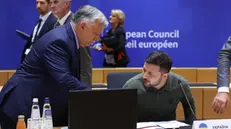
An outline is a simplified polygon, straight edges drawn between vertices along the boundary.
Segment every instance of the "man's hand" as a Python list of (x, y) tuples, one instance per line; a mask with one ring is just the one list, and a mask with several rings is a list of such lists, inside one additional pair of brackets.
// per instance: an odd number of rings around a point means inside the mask
[(225, 110), (229, 104), (230, 100), (230, 98), (229, 94), (224, 92), (219, 92), (221, 93), (218, 93), (215, 97), (213, 101), (212, 107), (214, 110), (214, 112), (219, 113), (221, 113), (222, 114)]

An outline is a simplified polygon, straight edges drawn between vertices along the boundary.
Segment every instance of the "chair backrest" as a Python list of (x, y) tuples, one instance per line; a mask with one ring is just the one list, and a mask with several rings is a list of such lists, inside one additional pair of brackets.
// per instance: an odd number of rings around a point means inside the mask
[(110, 89), (115, 89), (122, 88), (125, 83), (131, 78), (135, 76), (141, 72), (111, 72), (113, 73), (109, 73), (107, 76), (107, 88)]

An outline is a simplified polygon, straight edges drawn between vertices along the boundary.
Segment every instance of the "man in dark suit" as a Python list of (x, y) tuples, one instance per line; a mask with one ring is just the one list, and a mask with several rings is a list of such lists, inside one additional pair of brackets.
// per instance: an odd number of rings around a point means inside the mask
[(26, 119), (29, 118), (31, 113), (32, 99), (37, 98), (39, 99), (40, 111), (42, 111), (43, 101), (46, 96), (50, 98), (50, 102), (52, 107), (52, 113), (54, 126), (64, 126), (68, 124), (68, 94), (69, 90), (88, 90), (91, 88), (80, 82), (80, 58), (81, 54), (79, 50), (80, 46), (89, 46), (93, 42), (99, 40), (101, 34), (108, 23), (103, 13), (96, 8), (88, 5), (82, 7), (74, 14), (70, 23), (52, 30), (39, 39), (35, 44), (27, 56), (22, 64), (8, 82), (4, 85), (2, 90), (0, 93), (0, 122), (2, 125), (2, 129), (15, 129), (18, 114), (24, 114)]
[(70, 9), (71, 4), (71, 0), (51, 0), (51, 7), (53, 15), (57, 17), (57, 20), (55, 26), (54, 24), (54, 28), (61, 26), (70, 22), (72, 13)]
[(214, 100), (212, 106), (212, 107), (216, 113), (223, 113), (229, 104), (230, 100), (229, 92), (230, 78), (230, 71), (231, 53), (231, 37), (229, 37), (228, 41), (224, 44), (220, 52), (219, 51), (218, 60), (217, 78), (217, 84), (218, 92), (216, 96), (215, 95)]
[(36, 8), (38, 12), (40, 15), (39, 19), (35, 26), (33, 31), (29, 39), (24, 47), (21, 57), (21, 63), (22, 63), (25, 57), (29, 52), (31, 50), (32, 46), (37, 39), (38, 39), (46, 33), (52, 29), (56, 22), (56, 20), (55, 16), (51, 13), (50, 8), (50, 0), (36, 0), (37, 3)]
[[(61, 26), (65, 24), (69, 24), (72, 14), (71, 9), (70, 11), (71, 4), (71, 0), (51, 0), (51, 6), (53, 14), (57, 17), (57, 21), (54, 27), (56, 28), (57, 27)], [(84, 47), (80, 47), (80, 51), (81, 55), (80, 60), (81, 60), (80, 69), (81, 82), (85, 83), (86, 84), (91, 87), (92, 85), (92, 62), (91, 58), (90, 47), (86, 46)]]

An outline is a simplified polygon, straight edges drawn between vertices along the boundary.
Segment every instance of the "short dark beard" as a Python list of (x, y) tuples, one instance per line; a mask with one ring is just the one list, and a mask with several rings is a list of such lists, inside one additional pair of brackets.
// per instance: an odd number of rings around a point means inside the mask
[(153, 87), (157, 86), (161, 83), (162, 79), (162, 75), (158, 81), (157, 80), (155, 84), (151, 85)]

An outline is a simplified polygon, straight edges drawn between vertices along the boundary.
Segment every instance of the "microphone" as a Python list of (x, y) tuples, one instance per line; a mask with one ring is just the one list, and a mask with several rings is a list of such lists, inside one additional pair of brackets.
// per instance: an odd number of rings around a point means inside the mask
[(178, 82), (182, 90), (187, 102), (192, 113), (194, 117), (193, 120), (196, 120), (196, 116), (194, 111), (193, 110), (191, 105), (186, 94), (183, 86), (181, 81), (179, 79)]

